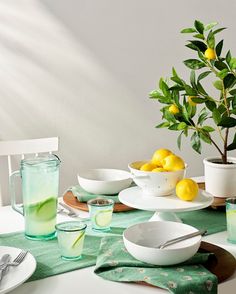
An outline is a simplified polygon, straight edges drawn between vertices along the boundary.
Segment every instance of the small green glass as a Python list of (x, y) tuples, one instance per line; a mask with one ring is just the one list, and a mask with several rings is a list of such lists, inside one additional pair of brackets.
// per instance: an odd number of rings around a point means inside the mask
[(226, 213), (227, 225), (228, 241), (231, 243), (236, 243), (236, 198), (227, 198), (226, 201)]
[(101, 198), (97, 198), (95, 199), (90, 200), (86, 203), (88, 204), (90, 216), (92, 224), (92, 229), (96, 231), (109, 231), (110, 229), (110, 225), (112, 220), (112, 216), (114, 204), (114, 201), (111, 199)]
[(77, 221), (69, 221), (67, 222), (63, 222), (56, 225), (57, 237), (62, 259), (67, 260), (77, 260), (81, 258), (82, 257), (82, 253), (85, 235), (86, 228), (87, 226), (85, 223)]

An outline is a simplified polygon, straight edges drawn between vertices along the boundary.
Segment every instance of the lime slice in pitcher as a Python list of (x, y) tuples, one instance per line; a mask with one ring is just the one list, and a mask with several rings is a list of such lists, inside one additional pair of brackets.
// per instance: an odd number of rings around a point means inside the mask
[(46, 221), (52, 219), (56, 216), (57, 198), (53, 197), (51, 197), (42, 202), (37, 203), (36, 216), (40, 221)]
[(83, 238), (85, 234), (85, 232), (81, 232), (74, 241), (71, 247), (73, 249), (80, 244), (80, 242), (84, 241), (83, 240)]
[(98, 212), (95, 216), (95, 222), (97, 226), (102, 227), (106, 227), (110, 225), (112, 218), (112, 210), (102, 210)]

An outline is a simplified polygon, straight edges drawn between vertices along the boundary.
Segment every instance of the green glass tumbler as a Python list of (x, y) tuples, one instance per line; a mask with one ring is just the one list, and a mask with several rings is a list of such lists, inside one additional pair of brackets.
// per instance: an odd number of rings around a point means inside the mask
[(236, 243), (236, 198), (227, 198), (226, 201), (226, 215), (227, 225), (228, 241), (231, 243)]

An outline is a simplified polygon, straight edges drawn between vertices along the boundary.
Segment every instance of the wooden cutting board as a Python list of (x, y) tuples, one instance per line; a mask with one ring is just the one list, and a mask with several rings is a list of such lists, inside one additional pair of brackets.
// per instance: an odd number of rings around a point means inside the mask
[[(87, 203), (78, 201), (78, 200), (73, 194), (70, 190), (63, 195), (63, 199), (66, 204), (76, 209), (79, 209), (84, 211), (88, 211), (88, 208)], [(119, 203), (115, 203), (113, 211), (116, 212), (121, 212), (134, 210), (136, 209), (131, 207), (124, 205), (126, 204)]]
[[(214, 200), (211, 206), (212, 208), (217, 209), (219, 207), (225, 206), (225, 198), (215, 197), (214, 196)], [(205, 183), (198, 183), (199, 188), (203, 190), (205, 190)]]

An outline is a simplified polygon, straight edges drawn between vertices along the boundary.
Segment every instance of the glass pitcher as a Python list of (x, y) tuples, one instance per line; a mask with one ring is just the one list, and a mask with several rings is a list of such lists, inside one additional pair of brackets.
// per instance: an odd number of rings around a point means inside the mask
[[(54, 238), (55, 234), (55, 229), (57, 210), (57, 203), (59, 183), (59, 173), (60, 159), (55, 155), (49, 155), (47, 156), (43, 156), (25, 159), (21, 160), (20, 170), (13, 173), (10, 178), (11, 195), (12, 205), (13, 209), (24, 215), (25, 223), (25, 234), (26, 238), (36, 240), (46, 240)], [(20, 176), (22, 180), (22, 186), (23, 208), (19, 205), (16, 204), (15, 182), (16, 176)]]

